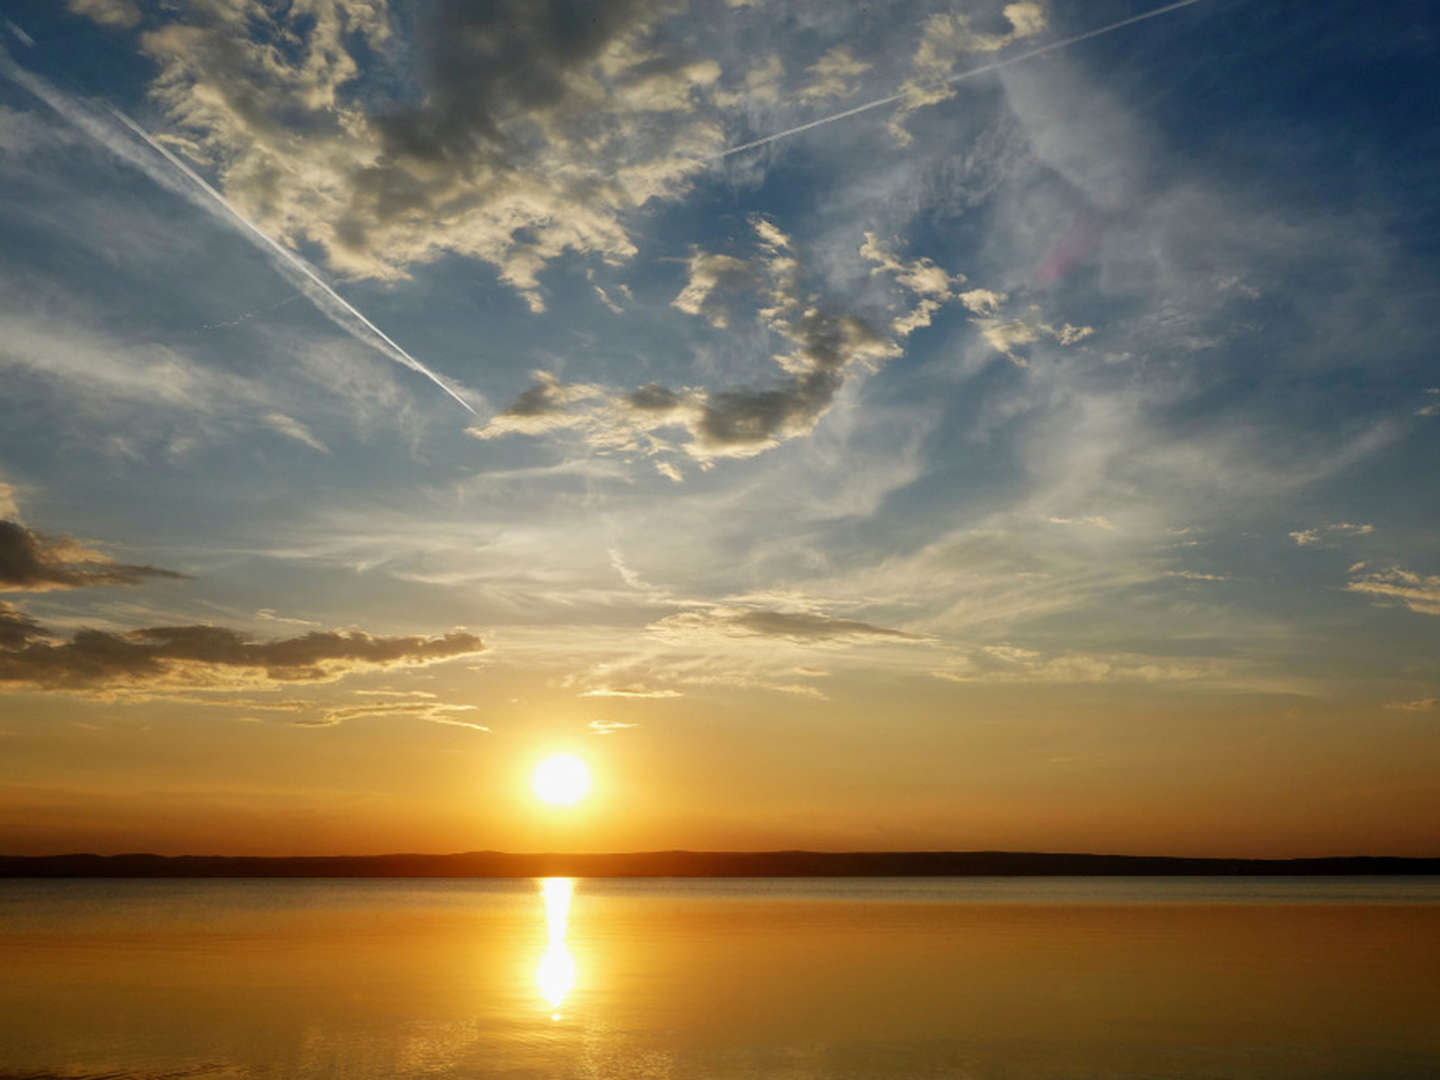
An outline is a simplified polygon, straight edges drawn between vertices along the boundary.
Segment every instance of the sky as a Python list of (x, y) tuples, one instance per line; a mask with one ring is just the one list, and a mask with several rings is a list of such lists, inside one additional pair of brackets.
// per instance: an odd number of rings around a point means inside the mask
[[(0, 0), (0, 850), (260, 854), (653, 849), (1009, 849), (1199, 855), (1440, 854), (1440, 121), (1440, 15), (1429, 2), (1289, 4), (1265, 0), (953, 0), (617, 0), (597, 6), (560, 0)], [(572, 807), (542, 807), (528, 789), (534, 763), (562, 751), (589, 763), (592, 795)]]

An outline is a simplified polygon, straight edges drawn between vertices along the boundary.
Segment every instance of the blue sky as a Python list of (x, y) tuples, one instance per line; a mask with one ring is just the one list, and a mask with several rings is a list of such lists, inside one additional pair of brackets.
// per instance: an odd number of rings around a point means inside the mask
[[(0, 821), (0, 848), (197, 842), (156, 824), (175, 800), (231, 845), (257, 813), (301, 848), (366, 847), (345, 828), (359, 799), (397, 847), (521, 847), (545, 837), (498, 803), (456, 825), (437, 789), (505, 780), (537, 746), (565, 743), (606, 758), (632, 791), (660, 767), (672, 778), (561, 837), (579, 846), (1088, 846), (1299, 853), (1346, 846), (1413, 852), (1436, 817), (1438, 558), (1440, 130), (1433, 117), (1440, 24), (1430, 6), (1202, 0), (1164, 11), (1134, 3), (464, 3), (73, 0), (0, 4), (0, 515), (10, 520), (0, 571), (0, 703), (14, 798)], [(1229, 823), (1201, 841), (1216, 775), (1233, 780)], [(735, 153), (726, 150), (885, 98), (889, 103)], [(1330, 808), (1316, 820), (1275, 808), (1278, 789)], [(99, 738), (125, 747), (112, 769), (93, 765)], [(427, 780), (406, 789), (384, 773), (396, 759)], [(300, 762), (284, 780), (268, 773), (277, 751)], [(93, 820), (120, 813), (113, 840)]]

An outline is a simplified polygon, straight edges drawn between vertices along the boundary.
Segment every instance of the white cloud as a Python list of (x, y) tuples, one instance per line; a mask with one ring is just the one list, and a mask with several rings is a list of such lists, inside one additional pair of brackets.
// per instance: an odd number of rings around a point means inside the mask
[(997, 51), (1017, 41), (1043, 32), (1048, 25), (1043, 8), (1035, 2), (1019, 2), (1006, 5), (1003, 13), (1012, 28), (1005, 34), (988, 34), (974, 30), (969, 15), (954, 13), (931, 14), (924, 23), (920, 40), (912, 61), (912, 77), (900, 88), (904, 98), (887, 124), (897, 144), (905, 146), (913, 140), (904, 123), (915, 110), (951, 99), (957, 92), (955, 86), (946, 80), (955, 72), (957, 61), (968, 53)]
[(128, 29), (137, 25), (141, 18), (141, 12), (133, 0), (67, 0), (67, 6), (70, 12), (89, 18), (104, 25)]
[(1289, 532), (1289, 536), (1299, 546), (1313, 546), (1320, 543), (1327, 537), (1338, 535), (1343, 536), (1364, 536), (1374, 532), (1373, 524), (1341, 522)]
[(851, 95), (856, 88), (849, 80), (871, 69), (871, 63), (855, 58), (849, 46), (839, 45), (831, 49), (817, 61), (806, 69), (811, 80), (796, 92), (797, 99), (811, 105)]

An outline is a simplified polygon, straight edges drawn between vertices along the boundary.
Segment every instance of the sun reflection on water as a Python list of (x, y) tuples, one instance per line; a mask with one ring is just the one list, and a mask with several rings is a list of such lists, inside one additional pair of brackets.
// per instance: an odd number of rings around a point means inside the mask
[(552, 1010), (552, 1020), (561, 1019), (559, 1008), (575, 984), (575, 963), (565, 941), (568, 916), (575, 882), (570, 878), (546, 878), (539, 881), (544, 902), (547, 934), (547, 949), (536, 969), (536, 982), (541, 994)]

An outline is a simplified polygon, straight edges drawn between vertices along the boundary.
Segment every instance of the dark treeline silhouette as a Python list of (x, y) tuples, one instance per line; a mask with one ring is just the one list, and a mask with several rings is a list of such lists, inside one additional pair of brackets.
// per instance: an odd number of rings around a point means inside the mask
[(0, 877), (277, 877), (598, 877), (1004, 876), (1363, 875), (1440, 873), (1440, 858), (1367, 857), (1363, 856), (1284, 859), (1249, 859), (1002, 852), (714, 852), (664, 851), (616, 854), (520, 854), (481, 852), (441, 855), (406, 854), (309, 857), (166, 856), (147, 854), (101, 855), (0, 856)]

